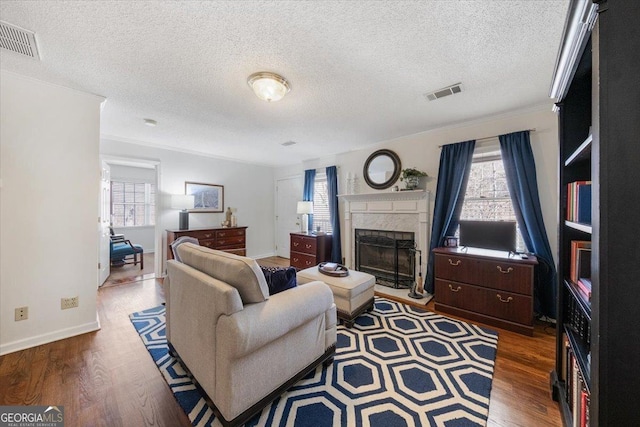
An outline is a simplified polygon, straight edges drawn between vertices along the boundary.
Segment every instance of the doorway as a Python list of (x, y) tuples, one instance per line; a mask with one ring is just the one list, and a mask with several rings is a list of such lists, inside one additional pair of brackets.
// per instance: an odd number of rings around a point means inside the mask
[(301, 221), (296, 212), (297, 208), (297, 202), (302, 200), (303, 190), (303, 180), (301, 175), (276, 180), (276, 211), (275, 215), (276, 223), (276, 255), (288, 259), (290, 256), (290, 233), (300, 231), (301, 227)]
[[(106, 285), (127, 283), (156, 277), (157, 272), (162, 268), (157, 265), (162, 261), (158, 241), (157, 223), (159, 204), (159, 162), (155, 161), (104, 156), (101, 160), (103, 172), (101, 199), (101, 212), (107, 211), (108, 224), (115, 234), (121, 234), (133, 244), (142, 246), (144, 250), (144, 268), (139, 264), (126, 264), (117, 266), (107, 263), (108, 274), (105, 280), (104, 268), (100, 272), (99, 285)], [(104, 224), (101, 228), (100, 245), (100, 265), (103, 266), (104, 260), (109, 260), (109, 239), (104, 242)], [(105, 182), (105, 170), (108, 170), (108, 182)]]

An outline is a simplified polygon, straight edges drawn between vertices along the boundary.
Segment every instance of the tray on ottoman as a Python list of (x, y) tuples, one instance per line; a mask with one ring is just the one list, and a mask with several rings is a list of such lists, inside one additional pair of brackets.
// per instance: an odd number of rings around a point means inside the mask
[(331, 289), (334, 296), (334, 301), (336, 305), (338, 318), (349, 328), (353, 325), (355, 319), (361, 314), (373, 308), (375, 277), (369, 274), (353, 270), (349, 270), (349, 275), (344, 277), (336, 277), (330, 276), (320, 273), (317, 266), (314, 266), (298, 272), (297, 277), (298, 284), (302, 284), (317, 280), (325, 282)]

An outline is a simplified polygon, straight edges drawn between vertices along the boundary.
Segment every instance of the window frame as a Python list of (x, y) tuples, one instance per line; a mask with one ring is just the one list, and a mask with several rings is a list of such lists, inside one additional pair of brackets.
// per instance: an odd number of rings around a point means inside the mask
[[(133, 180), (111, 179), (110, 184), (110, 222), (112, 227), (121, 228), (131, 228), (152, 227), (156, 227), (155, 209), (157, 194), (157, 186), (153, 183)], [(123, 188), (123, 202), (114, 202), (113, 184), (122, 184)], [(144, 202), (135, 202), (136, 193), (135, 189), (136, 185), (144, 185)], [(144, 206), (144, 222), (141, 224), (136, 224), (135, 221), (137, 217), (135, 211), (138, 206)], [(123, 205), (122, 224), (116, 224), (115, 219), (116, 216), (114, 206)], [(134, 206), (133, 225), (127, 225), (127, 221), (126, 206)], [(126, 202), (126, 184), (133, 185), (133, 202)]]
[[(329, 204), (328, 182), (326, 173), (322, 172), (323, 173), (317, 172), (315, 178), (314, 183), (313, 224), (314, 227), (313, 232), (317, 229), (318, 218), (322, 218), (322, 223), (320, 231), (331, 235), (333, 231), (331, 224), (331, 214)], [(318, 195), (326, 197), (326, 204), (322, 203), (323, 209), (319, 211)], [(323, 190), (319, 191), (318, 186), (324, 186)], [(326, 209), (323, 207), (326, 206)]]
[[(506, 196), (494, 197), (484, 197), (481, 195), (478, 197), (472, 197), (468, 198), (469, 184), (471, 177), (471, 170), (470, 173), (470, 178), (465, 191), (462, 207), (459, 220), (488, 220), (499, 221), (503, 220), (516, 222), (516, 250), (519, 252), (524, 252), (528, 250), (524, 241), (515, 213), (512, 200), (508, 190), (506, 173), (504, 177), (504, 186), (506, 189)], [(507, 218), (496, 218), (495, 215), (490, 219), (486, 217), (470, 217), (464, 215), (465, 209), (465, 204), (467, 200), (474, 202), (491, 200), (501, 202), (508, 201), (511, 207), (511, 211), (513, 215)], [(499, 147), (498, 145), (483, 147), (479, 153), (474, 153), (472, 161), (471, 168), (478, 164), (490, 162), (500, 162), (504, 170), (504, 164)], [(459, 238), (459, 226), (454, 234)], [(498, 186), (494, 185), (494, 194), (497, 190), (495, 190)]]

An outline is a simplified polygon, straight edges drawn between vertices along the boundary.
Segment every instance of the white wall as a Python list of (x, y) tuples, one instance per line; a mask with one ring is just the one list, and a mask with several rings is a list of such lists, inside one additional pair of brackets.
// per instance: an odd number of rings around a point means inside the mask
[[(146, 168), (120, 165), (116, 164), (110, 164), (110, 171), (111, 181), (117, 181), (156, 184), (156, 172), (155, 168)], [(144, 253), (153, 253), (155, 249), (155, 226), (136, 226), (134, 227), (113, 227), (115, 234), (124, 234), (125, 238), (129, 239), (132, 243), (141, 245), (144, 249)]]
[[(24, 77), (2, 70), (0, 74), (0, 311), (0, 355), (98, 329), (96, 305), (97, 286), (99, 179), (100, 181), (99, 150), (100, 104), (103, 98)], [(60, 298), (79, 296), (79, 307), (61, 311)], [(29, 319), (18, 322), (14, 321), (14, 308), (28, 305)]]
[[(440, 155), (439, 145), (493, 136), (528, 129), (536, 129), (530, 134), (532, 148), (536, 163), (539, 193), (545, 225), (554, 257), (557, 257), (558, 167), (558, 139), (557, 116), (551, 112), (552, 103), (528, 111), (505, 115), (434, 130), (383, 142), (375, 146), (341, 154), (308, 161), (296, 166), (278, 168), (275, 172), (276, 179), (301, 173), (305, 169), (320, 168), (336, 164), (339, 168), (339, 193), (344, 193), (346, 189), (346, 178), (348, 173), (356, 174), (359, 181), (359, 193), (366, 193), (391, 190), (374, 190), (365, 184), (362, 173), (364, 164), (368, 156), (375, 151), (382, 148), (391, 149), (399, 155), (403, 168), (414, 167), (428, 173), (429, 177), (421, 179), (423, 187), (431, 191), (430, 222), (432, 218)], [(346, 250), (343, 237), (343, 255)], [(344, 218), (340, 219), (344, 230)], [(403, 188), (403, 183), (398, 182), (399, 187)]]
[[(184, 194), (186, 181), (224, 185), (224, 208), (230, 207), (236, 210), (237, 222), (239, 226), (247, 226), (247, 256), (256, 258), (274, 255), (274, 207), (273, 168), (206, 156), (179, 152), (133, 143), (103, 139), (100, 145), (100, 153), (104, 155), (158, 161), (161, 175), (159, 185), (160, 192), (158, 198), (160, 211), (156, 219), (158, 238), (162, 238), (162, 259), (166, 259), (166, 229), (177, 229), (179, 212), (170, 208), (170, 194)], [(199, 228), (220, 225), (224, 220), (224, 213), (190, 213), (189, 218), (190, 228)]]

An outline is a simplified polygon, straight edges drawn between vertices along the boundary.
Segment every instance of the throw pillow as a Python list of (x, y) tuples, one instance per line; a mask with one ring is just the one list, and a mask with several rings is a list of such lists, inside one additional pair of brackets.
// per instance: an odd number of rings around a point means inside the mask
[(273, 295), (286, 290), (297, 286), (296, 273), (296, 269), (293, 267), (261, 267), (269, 289), (269, 294)]

